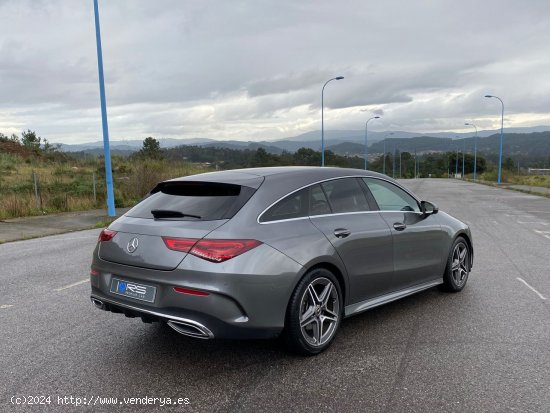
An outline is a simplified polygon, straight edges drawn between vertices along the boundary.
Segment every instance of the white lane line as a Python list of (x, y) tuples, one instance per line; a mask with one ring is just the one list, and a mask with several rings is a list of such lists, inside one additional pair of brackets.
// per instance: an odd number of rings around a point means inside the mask
[(532, 224), (543, 225), (545, 226), (550, 225), (550, 223), (538, 221), (519, 221), (518, 219), (517, 223), (520, 224)]
[(549, 239), (550, 239), (550, 231), (543, 231), (537, 230), (533, 230), (534, 232), (543, 236)]
[(89, 278), (86, 278), (86, 279), (76, 282), (75, 283), (64, 286), (57, 289), (54, 289), (54, 291), (60, 291), (74, 287), (84, 283), (89, 282)]
[(3, 304), (5, 305), (0, 305), (0, 309), (6, 309), (12, 307), (13, 307), (13, 305), (9, 305)]
[(521, 282), (531, 290), (537, 294), (542, 300), (546, 300), (547, 298), (545, 297), (533, 287), (526, 282), (526, 281), (519, 277), (517, 277), (517, 281), (518, 280)]

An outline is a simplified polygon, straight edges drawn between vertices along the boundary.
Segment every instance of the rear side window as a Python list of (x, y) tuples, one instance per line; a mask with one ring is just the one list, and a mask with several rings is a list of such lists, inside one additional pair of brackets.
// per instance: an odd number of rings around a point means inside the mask
[(353, 212), (368, 211), (369, 208), (365, 194), (357, 179), (353, 178), (346, 178), (342, 179), (337, 179), (322, 183), (322, 187), (328, 198), (329, 203), (333, 213), (340, 213)]
[(419, 206), (416, 200), (406, 192), (400, 188), (388, 182), (382, 180), (365, 178), (364, 180), (376, 201), (381, 211), (403, 211), (420, 212)]
[[(151, 191), (150, 195), (125, 214), (126, 216), (153, 219), (154, 217), (151, 211), (169, 211), (163, 219), (194, 220), (213, 220), (230, 218), (245, 204), (255, 191), (254, 189), (244, 186), (223, 183), (201, 182), (170, 181), (161, 183)], [(170, 212), (174, 215), (182, 214), (182, 217), (170, 216)]]
[(260, 222), (266, 222), (289, 219), (304, 217), (308, 216), (309, 192), (309, 188), (306, 188), (289, 195), (268, 209), (260, 218)]
[(317, 184), (312, 186), (310, 192), (310, 196), (309, 215), (313, 216), (318, 215), (330, 214), (332, 212), (329, 204), (325, 194), (323, 190), (319, 184)]

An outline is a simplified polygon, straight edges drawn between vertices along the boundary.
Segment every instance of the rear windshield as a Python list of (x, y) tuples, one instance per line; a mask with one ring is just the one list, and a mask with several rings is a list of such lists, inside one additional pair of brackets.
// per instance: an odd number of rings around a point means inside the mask
[[(226, 183), (173, 181), (161, 183), (154, 188), (148, 196), (128, 212), (126, 216), (141, 218), (155, 219), (151, 211), (174, 212), (185, 215), (180, 217), (175, 217), (167, 214), (159, 219), (196, 220), (207, 220), (230, 219), (245, 204), (255, 191), (249, 187)], [(159, 218), (159, 212), (156, 217)]]

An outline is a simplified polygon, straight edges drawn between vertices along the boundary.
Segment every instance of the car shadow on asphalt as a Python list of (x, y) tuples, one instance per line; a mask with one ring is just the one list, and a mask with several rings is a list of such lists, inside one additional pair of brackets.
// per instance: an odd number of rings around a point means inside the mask
[[(139, 341), (135, 343), (141, 353), (146, 352), (152, 357), (159, 354), (169, 358), (175, 362), (190, 361), (197, 363), (211, 363), (212, 359), (242, 360), (245, 364), (277, 361), (303, 359), (287, 352), (282, 338), (259, 340), (229, 340), (225, 339), (203, 340), (187, 337), (177, 333), (165, 324), (155, 323), (149, 326), (145, 325), (146, 343)], [(437, 311), (438, 307), (445, 304), (452, 295), (441, 291), (436, 287), (425, 291), (373, 309), (344, 320), (341, 325), (340, 330), (333, 344), (323, 355), (327, 356), (341, 348), (351, 345), (361, 345), (365, 350), (384, 342), (388, 345), (402, 343), (405, 339), (402, 334), (409, 329), (414, 319), (427, 312)]]

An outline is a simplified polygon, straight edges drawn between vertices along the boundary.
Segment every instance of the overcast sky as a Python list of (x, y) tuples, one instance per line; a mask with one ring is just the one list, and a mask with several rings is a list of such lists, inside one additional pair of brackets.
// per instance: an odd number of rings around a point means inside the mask
[[(112, 140), (154, 137), (256, 140), (282, 138), (320, 129), (320, 93), (324, 81), (340, 74), (346, 79), (332, 82), (325, 89), (325, 129), (362, 129), (368, 116), (381, 113), (384, 119), (368, 125), (371, 130), (405, 130), (417, 132), (465, 131), (464, 120), (475, 121), (481, 130), (500, 127), (500, 102), (482, 97), (488, 93), (500, 96), (506, 104), (505, 126), (550, 125), (550, 0), (469, 0), (333, 1), (281, 0), (219, 1), (197, 0), (99, 0), (110, 133)], [(101, 129), (93, 7), (93, 0), (0, 0), (0, 133), (11, 134), (30, 128), (53, 142), (76, 143), (101, 139)]]

